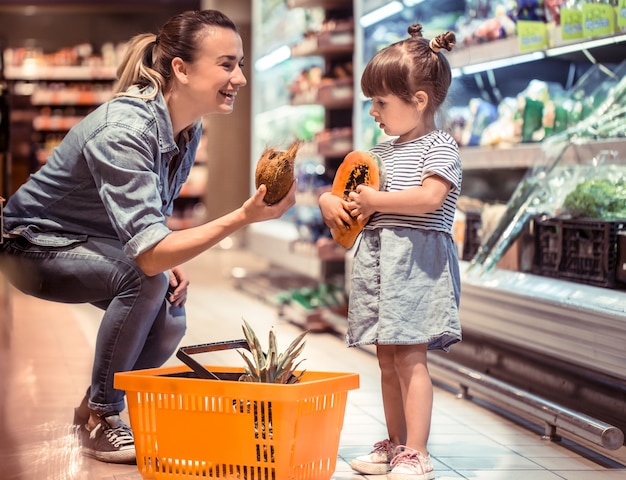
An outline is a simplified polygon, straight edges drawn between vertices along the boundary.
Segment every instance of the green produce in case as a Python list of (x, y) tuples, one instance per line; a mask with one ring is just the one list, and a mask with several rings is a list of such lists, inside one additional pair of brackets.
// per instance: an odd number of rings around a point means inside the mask
[(584, 217), (605, 220), (617, 220), (626, 219), (626, 180), (622, 177), (616, 180), (610, 179), (591, 179), (580, 182), (576, 186), (565, 198), (563, 204), (563, 209), (575, 217)]

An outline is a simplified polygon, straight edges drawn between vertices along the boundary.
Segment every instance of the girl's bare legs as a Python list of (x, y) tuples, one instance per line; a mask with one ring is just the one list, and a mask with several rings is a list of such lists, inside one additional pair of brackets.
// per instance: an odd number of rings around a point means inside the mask
[(430, 430), (433, 400), (433, 393), (432, 384), (427, 367), (427, 345), (378, 345), (377, 354), (381, 371), (381, 384), (385, 417), (391, 442), (395, 444), (404, 445), (428, 455), (427, 445)]
[(430, 432), (433, 402), (433, 388), (427, 365), (427, 343), (418, 345), (406, 345), (396, 346), (395, 357), (396, 369), (402, 392), (403, 408), (406, 424), (407, 435), (405, 445), (428, 456), (427, 444)]
[(396, 370), (396, 363), (395, 359), (396, 345), (376, 345), (377, 356), (381, 373), (381, 387), (384, 413), (389, 437), (389, 440), (395, 445), (404, 445), (406, 441), (406, 421), (404, 411), (404, 404), (399, 376)]

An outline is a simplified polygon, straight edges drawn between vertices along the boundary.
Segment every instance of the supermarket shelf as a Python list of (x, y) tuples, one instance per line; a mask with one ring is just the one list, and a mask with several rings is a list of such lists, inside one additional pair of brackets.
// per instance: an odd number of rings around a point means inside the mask
[(554, 32), (554, 46), (532, 52), (520, 52), (518, 37), (511, 37), (478, 45), (473, 45), (450, 52), (447, 57), (453, 69), (459, 69), (461, 74), (468, 74), (523, 62), (540, 60), (547, 57), (578, 56), (582, 59), (586, 58), (584, 52), (589, 50), (601, 48), (612, 49), (619, 49), (616, 54), (620, 55), (626, 41), (626, 34), (620, 34), (581, 41), (562, 41), (559, 29)]
[(294, 223), (283, 220), (273, 220), (249, 225), (246, 230), (247, 248), (254, 253), (266, 259), (273, 265), (312, 279), (323, 279), (336, 267), (341, 267), (343, 273), (343, 257), (336, 256), (336, 252), (318, 251), (310, 243), (307, 249), (300, 240), (300, 236)]
[(63, 105), (86, 106), (99, 105), (113, 97), (113, 89), (99, 90), (81, 90), (68, 88), (58, 90), (39, 88), (34, 91), (31, 97), (31, 101), (32, 105)]
[(51, 66), (27, 65), (25, 66), (7, 66), (5, 69), (5, 78), (9, 80), (35, 80), (39, 81), (44, 80), (116, 80), (116, 67), (69, 66)]
[(310, 8), (321, 7), (327, 9), (339, 8), (344, 7), (350, 7), (352, 4), (351, 0), (287, 0), (287, 4), (289, 8)]
[(339, 57), (352, 54), (354, 50), (354, 44), (350, 43), (335, 45), (318, 45), (313, 42), (296, 45), (292, 47), (291, 52), (292, 57), (323, 56), (328, 58)]
[[(464, 170), (471, 170), (527, 168), (540, 165), (544, 157), (541, 143), (534, 144), (524, 144), (510, 145), (506, 147), (466, 147), (461, 149), (461, 155)], [(613, 139), (609, 140), (595, 141), (584, 144), (572, 144), (565, 153), (562, 162), (567, 163), (576, 163), (580, 161), (586, 162), (603, 150), (614, 150), (618, 152), (621, 158), (626, 158), (626, 139)]]
[(33, 127), (35, 131), (54, 131), (52, 132), (66, 131), (70, 129), (84, 118), (83, 116), (71, 116), (39, 115), (34, 118), (33, 123)]

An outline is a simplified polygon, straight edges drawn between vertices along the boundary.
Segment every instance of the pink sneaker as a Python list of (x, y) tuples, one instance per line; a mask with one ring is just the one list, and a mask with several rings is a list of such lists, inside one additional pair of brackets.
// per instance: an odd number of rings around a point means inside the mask
[(395, 455), (390, 463), (391, 471), (388, 475), (388, 480), (431, 480), (435, 478), (433, 467), (430, 456), (425, 456), (420, 452), (404, 446), (398, 446), (395, 451)]
[(351, 461), (351, 468), (360, 473), (371, 475), (383, 475), (388, 473), (390, 469), (390, 463), (393, 457), (395, 445), (388, 440), (383, 440), (375, 444), (373, 449), (369, 454), (357, 457)]

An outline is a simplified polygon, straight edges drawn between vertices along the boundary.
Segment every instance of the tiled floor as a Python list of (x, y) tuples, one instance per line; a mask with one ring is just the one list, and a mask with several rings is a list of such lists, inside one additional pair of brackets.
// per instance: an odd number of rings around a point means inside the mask
[[(13, 317), (8, 334), (0, 335), (0, 475), (3, 480), (141, 480), (136, 466), (110, 465), (83, 458), (69, 430), (73, 407), (81, 398), (88, 380), (94, 338), (100, 313), (90, 306), (53, 304), (28, 297), (12, 291)], [(625, 464), (587, 453), (566, 442), (552, 443), (542, 440), (537, 429), (513, 421), (470, 401), (458, 399), (449, 389), (437, 387), (430, 445), (438, 479), (505, 480), (606, 480), (626, 478)], [(280, 344), (285, 346), (301, 329), (278, 317), (274, 307), (234, 288), (230, 273), (233, 267), (264, 268), (264, 262), (244, 252), (215, 249), (186, 265), (192, 283), (188, 307), (188, 332), (182, 343), (188, 345), (241, 337), (241, 318), (248, 320), (263, 339), (269, 327), (274, 327)], [(385, 476), (364, 477), (353, 472), (348, 465), (351, 457), (368, 451), (373, 443), (385, 437), (376, 359), (368, 350), (347, 349), (339, 335), (325, 334), (308, 334), (303, 366), (310, 370), (355, 372), (360, 374), (360, 388), (349, 393), (334, 480), (381, 479)], [(212, 354), (211, 362), (231, 362), (227, 354)], [(7, 326), (5, 317), (0, 326)]]

